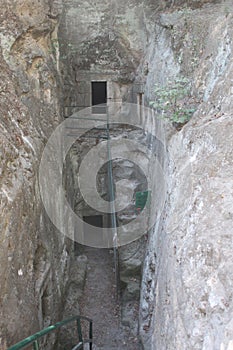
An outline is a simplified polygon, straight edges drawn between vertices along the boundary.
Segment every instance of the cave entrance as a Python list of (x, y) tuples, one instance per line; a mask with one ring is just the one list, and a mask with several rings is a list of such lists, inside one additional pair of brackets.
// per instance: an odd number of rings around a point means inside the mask
[(107, 103), (107, 82), (105, 81), (95, 81), (97, 82), (92, 82), (92, 113), (95, 114), (105, 114), (106, 112), (106, 106), (100, 106)]

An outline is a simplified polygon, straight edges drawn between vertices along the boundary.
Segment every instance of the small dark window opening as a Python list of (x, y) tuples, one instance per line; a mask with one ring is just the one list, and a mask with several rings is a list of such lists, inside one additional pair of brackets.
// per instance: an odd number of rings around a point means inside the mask
[(102, 104), (106, 104), (107, 102), (107, 82), (92, 82), (92, 113), (95, 114), (105, 114), (106, 112), (106, 106), (101, 106)]

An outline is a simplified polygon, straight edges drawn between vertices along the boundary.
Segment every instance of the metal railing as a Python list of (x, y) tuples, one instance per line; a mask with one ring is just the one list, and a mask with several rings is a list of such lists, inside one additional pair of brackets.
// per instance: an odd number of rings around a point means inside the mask
[[(38, 339), (39, 339), (52, 332), (72, 322), (76, 321), (77, 323), (77, 327), (78, 343), (70, 350), (83, 350), (84, 348), (84, 343), (89, 343), (89, 350), (92, 350), (93, 334), (93, 323), (91, 319), (81, 316), (74, 316), (67, 319), (50, 326), (26, 338), (7, 349), (8, 350), (16, 350), (23, 349), (29, 346), (30, 344), (33, 345), (33, 350), (40, 350)], [(83, 337), (82, 333), (81, 320), (84, 320), (89, 322), (89, 339), (85, 340)]]

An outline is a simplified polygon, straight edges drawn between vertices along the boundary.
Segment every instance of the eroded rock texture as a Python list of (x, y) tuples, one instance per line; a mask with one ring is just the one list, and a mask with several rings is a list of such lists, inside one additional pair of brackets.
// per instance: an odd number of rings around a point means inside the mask
[[(167, 184), (167, 196), (163, 213), (157, 217), (155, 229), (150, 235), (145, 260), (141, 297), (140, 330), (144, 348), (160, 350), (170, 349), (231, 350), (233, 345), (232, 313), (232, 205), (232, 1), (181, 0), (167, 1), (87, 1), (73, 0), (65, 1), (63, 9), (62, 0), (18, 1), (3, 0), (1, 6), (0, 60), (1, 146), (0, 263), (1, 267), (0, 312), (0, 346), (4, 347), (61, 318), (63, 302), (69, 267), (69, 243), (57, 234), (42, 209), (40, 198), (37, 172), (42, 151), (47, 139), (61, 119), (60, 106), (67, 116), (91, 104), (91, 80), (106, 80), (109, 84), (109, 99), (134, 102), (144, 93), (146, 103), (153, 99), (153, 87), (155, 82), (163, 84), (168, 80), (183, 74), (193, 82), (193, 97), (198, 108), (192, 120), (179, 133), (165, 125), (167, 136), (160, 145), (156, 142), (151, 145), (161, 163)], [(126, 249), (122, 255), (125, 283), (125, 303), (138, 296), (141, 257), (125, 262), (130, 253)], [(77, 180), (71, 168), (77, 166), (77, 159), (66, 166), (71, 176), (65, 180), (72, 186)], [(67, 299), (68, 303), (67, 312), (74, 308), (72, 289)], [(125, 307), (122, 320), (129, 325), (130, 318)], [(159, 177), (154, 173), (155, 187)], [(61, 89), (60, 73), (64, 81)], [(132, 270), (137, 281), (131, 279)], [(151, 215), (156, 215), (152, 205)]]
[(168, 196), (164, 211), (151, 238), (149, 252), (147, 253), (142, 295), (142, 318), (141, 329), (146, 349), (231, 349), (233, 336), (232, 329), (232, 261), (230, 257), (232, 253), (232, 136), (233, 127), (232, 116), (232, 4), (224, 2), (220, 5), (211, 5), (195, 10), (177, 11), (162, 14), (157, 28), (158, 36), (157, 44), (152, 44), (148, 54), (150, 63), (148, 81), (148, 96), (154, 80), (163, 82), (167, 78), (180, 72), (190, 76), (194, 83), (194, 93), (199, 101), (199, 106), (192, 120), (178, 133), (169, 137), (167, 146), (168, 152), (165, 156), (167, 167)]
[(41, 203), (38, 182), (38, 169), (41, 155), (46, 141), (57, 124), (61, 119), (59, 101), (59, 93), (60, 85), (56, 59), (52, 51), (51, 38), (56, 38), (57, 24), (57, 17), (61, 10), (59, 2), (55, 1), (6, 1), (1, 2), (0, 64), (1, 66), (0, 99), (1, 119), (0, 124), (1, 162), (0, 171), (1, 193), (0, 216), (1, 227), (0, 236), (0, 276), (1, 281), (0, 296), (0, 344), (1, 349), (6, 345), (11, 345), (41, 328), (51, 322), (57, 321), (61, 316), (61, 302), (64, 294), (69, 260), (66, 245), (63, 238), (58, 235), (43, 211)]

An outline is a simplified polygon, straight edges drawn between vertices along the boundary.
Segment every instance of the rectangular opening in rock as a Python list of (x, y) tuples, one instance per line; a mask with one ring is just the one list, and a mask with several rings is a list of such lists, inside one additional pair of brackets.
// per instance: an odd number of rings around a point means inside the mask
[(105, 81), (95, 81), (97, 82), (92, 82), (92, 113), (95, 114), (105, 114), (106, 112), (106, 106), (101, 106), (101, 104), (106, 104), (107, 102), (107, 82)]
[(83, 218), (84, 222), (85, 222), (93, 226), (101, 228), (103, 227), (103, 216), (101, 215), (94, 215), (90, 216), (83, 216)]
[[(103, 216), (101, 215), (92, 215), (88, 216), (83, 216), (84, 226), (83, 232), (84, 234), (84, 244), (89, 244), (91, 241), (93, 245), (94, 246), (98, 246), (98, 242), (103, 239), (102, 238), (103, 232), (101, 228), (103, 228)], [(84, 224), (87, 223), (88, 225)]]

